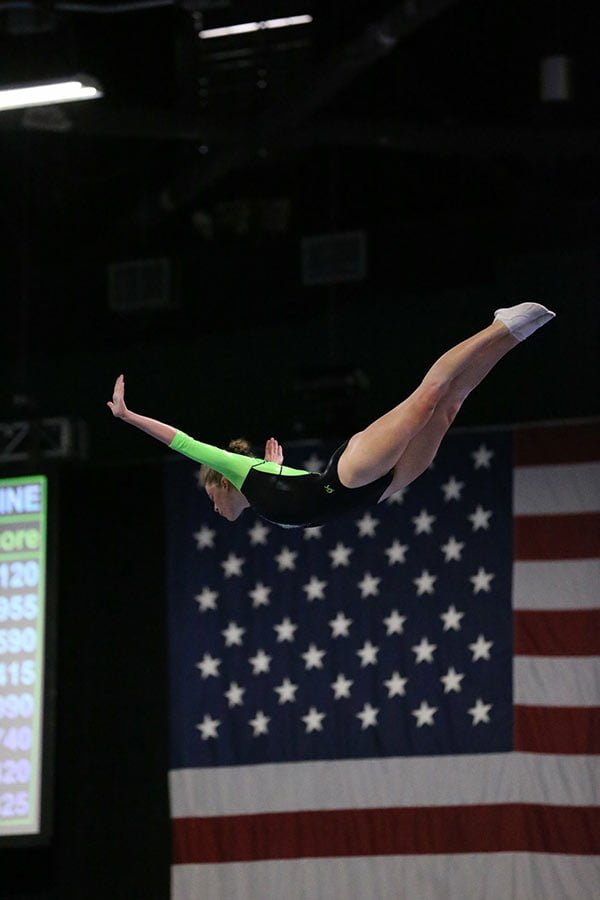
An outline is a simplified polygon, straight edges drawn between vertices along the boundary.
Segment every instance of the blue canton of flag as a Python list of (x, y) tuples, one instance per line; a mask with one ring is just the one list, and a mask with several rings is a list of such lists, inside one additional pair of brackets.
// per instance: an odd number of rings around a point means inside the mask
[[(511, 599), (512, 535), (510, 434), (449, 434), (431, 468), (404, 491), (370, 509), (315, 529), (280, 529), (246, 510), (234, 525), (217, 516), (199, 483), (197, 465), (176, 459), (168, 467), (166, 483), (168, 512), (171, 667), (171, 768), (181, 768), (324, 759), (501, 752), (512, 748), (512, 620)], [(284, 459), (287, 465), (321, 470), (335, 447), (324, 445), (316, 451), (291, 450)]]

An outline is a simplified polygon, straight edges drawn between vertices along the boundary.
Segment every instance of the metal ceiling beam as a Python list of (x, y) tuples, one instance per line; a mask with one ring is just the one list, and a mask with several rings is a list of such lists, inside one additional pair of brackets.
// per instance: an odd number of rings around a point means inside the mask
[(191, 202), (200, 190), (206, 190), (232, 171), (248, 164), (265, 144), (279, 146), (287, 141), (295, 128), (317, 110), (321, 108), (362, 72), (390, 53), (399, 42), (456, 4), (459, 0), (404, 0), (396, 5), (383, 17), (370, 24), (360, 36), (335, 53), (310, 82), (284, 101), (276, 104), (262, 115), (235, 145), (226, 147), (204, 166), (194, 166), (173, 179), (157, 194), (149, 199), (136, 213), (135, 218), (148, 224), (159, 219), (166, 212), (176, 210)]
[(510, 126), (470, 125), (466, 123), (454, 123), (449, 125), (403, 124), (393, 120), (370, 120), (338, 118), (319, 123), (315, 121), (295, 135), (295, 145), (299, 147), (334, 146), (378, 148), (422, 155), (453, 157), (458, 156), (482, 159), (512, 158), (533, 160), (578, 159), (600, 154), (600, 129), (596, 127)]
[(75, 104), (51, 107), (41, 107), (7, 112), (0, 117), (0, 131), (18, 131), (22, 129), (108, 138), (117, 138), (164, 141), (201, 142), (212, 142), (218, 140), (226, 145), (239, 141), (244, 127), (239, 119), (228, 120), (221, 118), (218, 122), (204, 115), (180, 109), (171, 110), (134, 107), (128, 108), (116, 108), (103, 101), (96, 110), (89, 104)]
[[(317, 146), (361, 147), (435, 156), (461, 156), (477, 158), (578, 159), (600, 153), (600, 129), (594, 127), (541, 125), (535, 126), (473, 125), (457, 122), (447, 125), (399, 123), (396, 119), (330, 118), (322, 121), (314, 120), (293, 132), (285, 145), (293, 150)], [(210, 144), (217, 140), (222, 147), (237, 147), (247, 136), (250, 123), (243, 124), (238, 119), (216, 123), (213, 119), (180, 110), (172, 111), (145, 109), (112, 109), (104, 104), (101, 110), (85, 109), (70, 111), (44, 108), (0, 116), (0, 131), (18, 131), (24, 128), (85, 136), (162, 141), (178, 141)], [(248, 158), (247, 165), (260, 162), (259, 145), (252, 143), (255, 150)]]

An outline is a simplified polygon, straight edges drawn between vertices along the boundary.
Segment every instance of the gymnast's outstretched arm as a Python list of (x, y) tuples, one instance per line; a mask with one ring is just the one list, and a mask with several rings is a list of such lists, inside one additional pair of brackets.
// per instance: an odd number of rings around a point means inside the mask
[[(283, 468), (283, 451), (280, 444), (273, 437), (266, 442), (264, 459), (244, 456), (195, 440), (174, 427), (151, 418), (134, 413), (127, 408), (124, 397), (125, 385), (124, 376), (120, 375), (116, 380), (112, 398), (107, 404), (113, 415), (134, 426), (164, 443), (177, 452), (217, 470), (239, 488), (251, 467), (261, 465), (267, 471), (271, 471), (265, 464), (265, 460)], [(296, 473), (286, 466), (284, 471), (288, 473)]]
[(115, 383), (112, 400), (107, 403), (113, 415), (134, 426), (178, 452), (197, 462), (205, 464), (224, 475), (238, 490), (253, 464), (262, 464), (261, 460), (239, 455), (193, 439), (183, 432), (171, 426), (154, 419), (134, 413), (127, 408), (124, 397), (124, 376), (120, 374)]
[(124, 397), (125, 383), (122, 373), (116, 380), (113, 392), (112, 400), (107, 403), (113, 415), (138, 428), (153, 437), (170, 446), (178, 431), (171, 426), (150, 418), (134, 413), (127, 408)]

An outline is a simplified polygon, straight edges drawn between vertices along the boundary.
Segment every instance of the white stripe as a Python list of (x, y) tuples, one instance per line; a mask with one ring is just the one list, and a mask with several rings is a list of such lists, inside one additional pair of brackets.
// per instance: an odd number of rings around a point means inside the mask
[(562, 805), (600, 805), (600, 757), (545, 755), (537, 756), (525, 753), (507, 753), (440, 757), (414, 757), (271, 764), (241, 767), (186, 769), (169, 772), (171, 817), (199, 817), (298, 810), (463, 805), (520, 802)]
[(574, 658), (570, 657), (514, 657), (514, 702), (518, 704), (553, 707), (558, 706), (600, 706), (600, 659), (595, 657)]
[(600, 462), (589, 463), (542, 466), (519, 467), (514, 470), (513, 491), (514, 515), (533, 515), (575, 513), (600, 511)]
[(600, 608), (600, 560), (588, 560), (533, 562), (516, 562), (513, 568), (513, 605), (515, 609), (550, 610), (587, 609)]
[(600, 894), (600, 864), (597, 857), (526, 853), (435, 855), (397, 857), (393, 856), (283, 860), (237, 863), (176, 866), (171, 869), (171, 900), (337, 900), (400, 900), (407, 897), (416, 900), (464, 900), (469, 897), (485, 900), (516, 898), (522, 900), (595, 900)]

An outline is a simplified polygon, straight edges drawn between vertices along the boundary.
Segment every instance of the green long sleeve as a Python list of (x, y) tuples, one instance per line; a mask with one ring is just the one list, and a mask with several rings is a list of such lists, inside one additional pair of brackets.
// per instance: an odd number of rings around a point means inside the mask
[(169, 447), (179, 453), (197, 462), (205, 464), (219, 472), (225, 477), (240, 491), (249, 471), (253, 469), (270, 474), (278, 474), (290, 476), (311, 474), (304, 470), (296, 469), (281, 465), (258, 458), (250, 457), (224, 450), (196, 440), (181, 431), (177, 431)]

